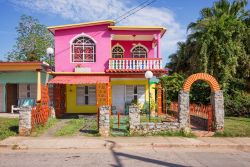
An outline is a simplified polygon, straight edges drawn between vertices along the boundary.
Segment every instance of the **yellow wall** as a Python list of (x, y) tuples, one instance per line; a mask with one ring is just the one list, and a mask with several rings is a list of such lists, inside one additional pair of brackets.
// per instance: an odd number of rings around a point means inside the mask
[(150, 84), (150, 87), (151, 99), (154, 99), (155, 101), (155, 92), (156, 84)]
[(84, 105), (77, 105), (76, 102), (76, 85), (66, 85), (66, 113), (96, 113), (96, 108), (95, 104), (94, 106)]
[[(144, 79), (146, 80), (115, 80), (111, 81), (111, 85), (145, 85), (146, 92), (146, 96), (145, 97), (147, 102), (148, 100), (148, 80)], [(111, 95), (112, 93), (112, 88), (111, 90)]]
[[(95, 105), (94, 106), (84, 105), (77, 105), (76, 102), (76, 85), (66, 85), (66, 113), (96, 113), (96, 111), (97, 109)], [(111, 85), (145, 85), (146, 91), (146, 95), (145, 97), (147, 102), (148, 100), (148, 82), (145, 78), (145, 80), (119, 80), (111, 81)], [(151, 84), (150, 86), (150, 90), (152, 98), (155, 99), (155, 84)], [(111, 95), (112, 93), (112, 88), (111, 90)]]

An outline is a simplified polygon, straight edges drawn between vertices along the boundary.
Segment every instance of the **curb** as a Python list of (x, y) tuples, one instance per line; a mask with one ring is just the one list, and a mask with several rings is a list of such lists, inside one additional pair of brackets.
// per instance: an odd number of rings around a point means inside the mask
[(52, 149), (56, 150), (63, 149), (111, 149), (130, 148), (135, 148), (133, 149), (140, 148), (198, 148), (209, 148), (214, 149), (212, 148), (227, 149), (233, 149), (243, 151), (250, 151), (250, 145), (244, 145), (238, 144), (226, 145), (220, 144), (222, 145), (216, 144), (180, 144), (160, 143), (140, 143), (142, 144), (136, 143), (119, 143), (115, 144), (108, 142), (103, 143), (105, 144), (101, 144), (97, 146), (93, 147), (90, 145), (83, 146), (77, 147), (66, 146), (62, 147), (58, 146), (59, 147), (42, 147), (22, 145), (15, 144), (11, 145), (3, 145), (5, 144), (0, 145), (0, 148), (16, 150), (20, 150), (37, 149)]

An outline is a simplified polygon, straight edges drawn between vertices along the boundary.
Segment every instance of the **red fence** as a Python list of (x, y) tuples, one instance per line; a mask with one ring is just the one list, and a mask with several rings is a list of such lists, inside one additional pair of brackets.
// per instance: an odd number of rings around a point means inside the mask
[[(189, 108), (190, 112), (189, 111), (190, 116), (198, 117), (199, 118), (206, 119), (207, 121), (208, 129), (209, 131), (212, 130), (212, 117), (213, 109), (212, 105), (208, 105), (198, 104), (191, 103)], [(173, 115), (178, 115), (178, 102), (171, 102), (169, 109), (170, 110), (176, 113)]]
[(46, 85), (41, 85), (41, 100), (36, 106), (32, 108), (32, 130), (35, 126), (40, 125), (45, 126), (48, 119), (50, 115), (49, 102), (49, 97), (48, 86)]

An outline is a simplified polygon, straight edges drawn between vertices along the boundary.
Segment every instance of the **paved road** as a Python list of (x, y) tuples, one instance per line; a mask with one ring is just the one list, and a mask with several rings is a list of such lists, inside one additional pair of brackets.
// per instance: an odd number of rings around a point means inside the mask
[(106, 167), (127, 166), (131, 167), (136, 166), (140, 167), (167, 166), (181, 167), (184, 166), (201, 166), (224, 167), (250, 166), (250, 152), (244, 152), (235, 150), (223, 149), (217, 149), (219, 150), (201, 148), (197, 149), (183, 148), (160, 148), (120, 149), (77, 149), (41, 150), (37, 149), (29, 150), (13, 150), (0, 148), (0, 167), (10, 167), (14, 166), (25, 167), (40, 167), (44, 166), (48, 167), (52, 166), (54, 167), (58, 166), (62, 167), (71, 166), (69, 167), (80, 166), (97, 166)]

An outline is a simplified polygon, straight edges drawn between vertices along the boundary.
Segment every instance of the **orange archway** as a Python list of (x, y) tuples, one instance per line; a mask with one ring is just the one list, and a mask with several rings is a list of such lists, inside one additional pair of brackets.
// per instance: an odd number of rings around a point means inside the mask
[(196, 73), (198, 74), (194, 74), (188, 77), (184, 83), (183, 87), (183, 91), (185, 92), (189, 92), (192, 84), (196, 81), (198, 80), (202, 80), (207, 82), (210, 86), (212, 92), (216, 92), (220, 90), (220, 87), (218, 83), (214, 77), (208, 74), (204, 73)]

